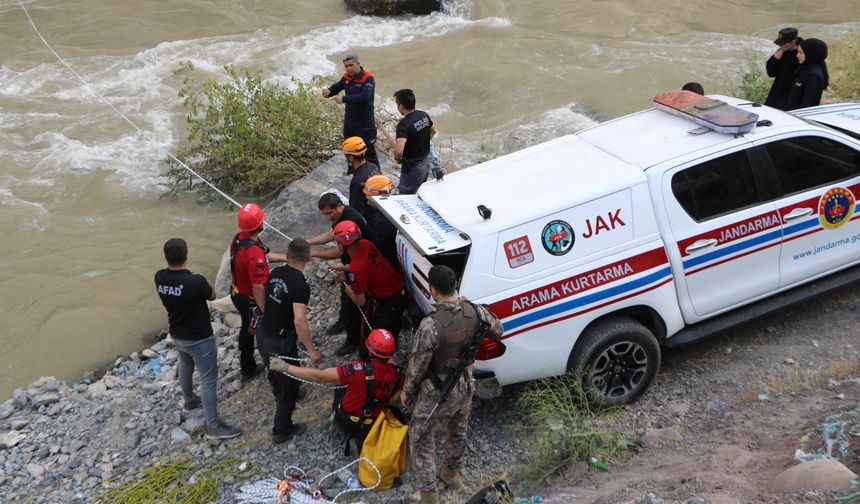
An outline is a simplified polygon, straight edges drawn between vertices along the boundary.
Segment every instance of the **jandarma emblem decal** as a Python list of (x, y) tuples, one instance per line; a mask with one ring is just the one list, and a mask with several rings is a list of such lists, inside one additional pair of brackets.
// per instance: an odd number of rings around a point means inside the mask
[(855, 208), (855, 199), (852, 193), (846, 188), (837, 187), (829, 190), (823, 195), (820, 201), (818, 210), (820, 223), (824, 228), (831, 229), (835, 229), (841, 226), (850, 220)]

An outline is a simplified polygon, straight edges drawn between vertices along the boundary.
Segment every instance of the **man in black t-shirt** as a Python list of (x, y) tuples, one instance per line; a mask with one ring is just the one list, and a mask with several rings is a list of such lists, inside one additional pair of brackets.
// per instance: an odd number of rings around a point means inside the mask
[[(239, 436), (242, 431), (221, 421), (217, 414), (217, 349), (206, 301), (215, 299), (215, 292), (203, 276), (191, 273), (186, 267), (187, 259), (187, 244), (183, 239), (175, 238), (164, 243), (164, 254), (168, 267), (157, 272), (154, 277), (157, 292), (168, 313), (170, 334), (179, 354), (179, 383), (184, 397), (186, 410), (192, 410), (203, 406), (208, 434), (212, 438), (225, 439)], [(196, 366), (199, 374), (201, 395), (197, 396), (193, 391), (193, 373)]]
[(426, 112), (419, 110), (415, 110), (416, 100), (414, 92), (410, 89), (401, 89), (394, 93), (395, 102), (400, 113), (403, 117), (397, 126), (394, 153), (395, 161), (401, 164), (400, 182), (398, 186), (400, 194), (415, 194), (420, 186), (426, 179), (431, 166), (430, 141), (436, 133), (432, 120)]
[[(310, 245), (320, 245), (334, 241), (333, 227), (343, 221), (352, 221), (358, 226), (363, 236), (373, 236), (364, 217), (356, 209), (344, 205), (339, 196), (333, 193), (324, 193), (318, 201), (318, 207), (321, 213), (331, 222), (332, 230), (326, 231), (307, 240)], [(341, 284), (341, 302), (338, 320), (327, 330), (327, 334), (336, 334), (346, 329), (347, 337), (346, 342), (336, 350), (336, 355), (346, 355), (359, 349), (361, 325), (361, 316), (357, 308), (346, 295)], [(335, 247), (311, 249), (310, 256), (326, 260), (340, 259), (342, 264), (349, 264), (349, 257), (340, 245)]]
[[(302, 272), (310, 257), (310, 247), (307, 241), (297, 237), (289, 244), (287, 252), (287, 265), (272, 270), (266, 288), (266, 309), (256, 330), (257, 346), (261, 357), (268, 369), (270, 357), (274, 355), (297, 358), (297, 340), (301, 340), (307, 350), (312, 363), (322, 362), (322, 354), (316, 349), (311, 338), (307, 316), (307, 307), (310, 297), (310, 288)], [(293, 423), (292, 415), (299, 392), (299, 382), (283, 374), (269, 370), (268, 377), (276, 403), (276, 410), (273, 421), (272, 442), (276, 444), (284, 442), (304, 432), (307, 427), (302, 423)]]

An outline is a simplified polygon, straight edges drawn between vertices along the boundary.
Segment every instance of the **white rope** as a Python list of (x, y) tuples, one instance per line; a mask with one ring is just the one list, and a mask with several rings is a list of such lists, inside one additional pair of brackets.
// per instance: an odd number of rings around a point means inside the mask
[[(332, 390), (346, 388), (348, 385), (333, 385), (323, 384), (300, 378), (290, 373), (282, 371), (273, 370), (289, 377), (297, 381), (321, 388)], [(311, 360), (306, 358), (297, 358), (284, 356), (276, 354), (272, 354), (272, 356), (281, 359), (291, 360), (300, 362), (308, 362)]]
[[(123, 113), (96, 91), (93, 86), (74, 70), (52, 47), (38, 29), (28, 11), (21, 1), (22, 0), (18, 0), (18, 4), (25, 14), (33, 30), (45, 46), (57, 59), (64, 66), (84, 85), (88, 92), (98, 99), (123, 119), (133, 128), (138, 132), (146, 133), (133, 122)], [(207, 185), (213, 190), (238, 208), (243, 206), (233, 198), (219, 189), (214, 185), (186, 164), (179, 159), (171, 152), (163, 146), (158, 146), (167, 156), (184, 168)], [(290, 237), (278, 229), (264, 221), (265, 226), (284, 237), (289, 241), (293, 240)]]
[[(289, 481), (292, 487), (290, 494), (291, 502), (295, 504), (311, 504), (323, 502), (337, 502), (340, 497), (349, 493), (360, 493), (375, 490), (381, 483), (381, 474), (377, 466), (367, 458), (362, 457), (324, 476), (313, 486), (307, 483), (305, 479), (306, 472), (296, 466), (286, 466), (283, 472), (283, 479)], [(373, 469), (377, 476), (377, 481), (373, 486), (365, 488), (347, 488), (336, 494), (333, 498), (329, 498), (317, 489), (325, 480), (361, 462), (365, 462)], [(260, 504), (277, 503), (280, 494), (278, 490), (279, 479), (271, 477), (266, 479), (242, 485), (239, 492), (234, 495), (235, 501), (244, 504)], [(298, 473), (299, 479), (293, 479), (292, 472)]]

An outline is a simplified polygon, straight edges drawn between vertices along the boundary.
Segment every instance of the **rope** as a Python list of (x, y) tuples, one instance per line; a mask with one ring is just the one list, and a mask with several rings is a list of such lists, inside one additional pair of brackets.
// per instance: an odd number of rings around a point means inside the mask
[[(146, 132), (133, 122), (123, 113), (96, 91), (92, 85), (87, 81), (57, 53), (44, 37), (35, 24), (27, 9), (20, 0), (18, 0), (18, 4), (25, 14), (33, 30), (48, 50), (56, 57), (58, 61), (70, 71), (85, 87), (87, 91), (112, 110), (135, 130), (140, 133)], [(158, 146), (167, 156), (203, 182), (218, 194), (237, 207), (241, 208), (241, 204), (233, 198), (219, 189), (213, 184), (175, 156), (174, 154), (164, 147)], [(290, 237), (278, 229), (264, 221), (264, 225), (289, 241), (293, 240)]]
[[(339, 498), (350, 493), (363, 493), (375, 490), (381, 482), (381, 474), (377, 466), (367, 458), (361, 457), (344, 466), (323, 476), (315, 486), (314, 479), (308, 475), (299, 467), (290, 465), (285, 467), (282, 480), (272, 477), (246, 484), (241, 486), (239, 492), (234, 495), (236, 502), (243, 504), (266, 504), (281, 501), (289, 502), (293, 504), (313, 504), (323, 502), (337, 502)], [(377, 481), (372, 487), (346, 488), (330, 498), (317, 489), (325, 480), (361, 462), (362, 460), (373, 469), (377, 476)], [(288, 500), (284, 499), (288, 495)]]
[[(297, 381), (320, 388), (331, 390), (346, 388), (348, 385), (331, 385), (314, 382), (300, 378), (290, 373), (274, 370), (274, 371), (285, 375)], [(296, 361), (300, 363), (311, 361), (307, 358), (291, 357), (275, 354), (271, 355), (280, 359)]]

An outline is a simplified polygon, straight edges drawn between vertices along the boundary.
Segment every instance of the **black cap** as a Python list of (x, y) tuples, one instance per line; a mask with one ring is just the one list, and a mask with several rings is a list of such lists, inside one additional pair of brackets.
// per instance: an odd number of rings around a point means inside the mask
[(796, 39), (798, 34), (798, 29), (791, 27), (787, 27), (780, 30), (778, 34), (778, 39), (774, 40), (774, 44), (779, 45), (783, 45), (792, 41)]

